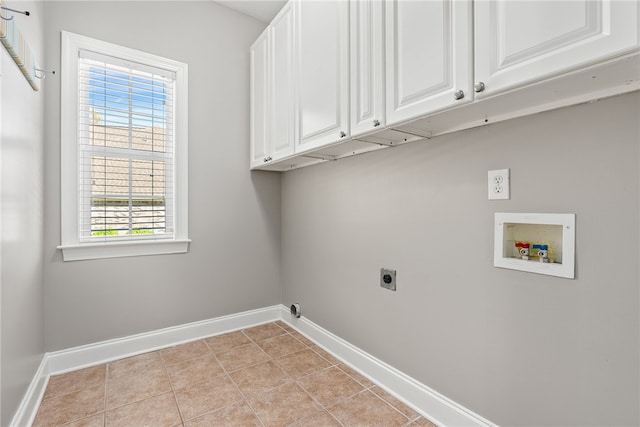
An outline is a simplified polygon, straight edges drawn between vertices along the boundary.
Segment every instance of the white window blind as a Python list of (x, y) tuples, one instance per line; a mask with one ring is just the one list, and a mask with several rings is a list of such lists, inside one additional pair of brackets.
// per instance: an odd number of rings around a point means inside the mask
[(157, 239), (173, 238), (175, 226), (174, 161), (175, 73), (150, 66), (86, 50), (79, 50), (78, 67), (78, 162), (79, 242)]

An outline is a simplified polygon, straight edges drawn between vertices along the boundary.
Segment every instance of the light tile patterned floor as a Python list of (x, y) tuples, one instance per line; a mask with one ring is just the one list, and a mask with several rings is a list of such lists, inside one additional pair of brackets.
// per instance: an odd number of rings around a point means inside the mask
[(280, 321), (209, 338), (105, 364), (51, 377), (33, 426), (101, 427), (106, 426), (200, 427), (208, 426), (435, 426), (432, 423), (370, 381), (336, 359), (284, 323)]

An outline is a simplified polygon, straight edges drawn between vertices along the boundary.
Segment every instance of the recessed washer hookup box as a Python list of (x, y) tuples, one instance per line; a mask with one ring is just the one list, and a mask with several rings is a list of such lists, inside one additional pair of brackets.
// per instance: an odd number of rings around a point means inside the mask
[(575, 214), (527, 213), (495, 213), (494, 231), (494, 266), (504, 268), (574, 279), (575, 275)]

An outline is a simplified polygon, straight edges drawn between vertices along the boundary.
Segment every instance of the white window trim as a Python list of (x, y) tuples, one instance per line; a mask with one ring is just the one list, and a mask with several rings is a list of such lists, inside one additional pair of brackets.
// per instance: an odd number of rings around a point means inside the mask
[[(188, 69), (187, 64), (106, 42), (67, 32), (62, 30), (61, 79), (61, 244), (58, 248), (62, 250), (64, 261), (68, 261), (150, 255), (186, 253), (189, 245), (188, 230), (188, 131), (187, 121)], [(78, 102), (77, 90), (78, 74), (78, 54), (81, 49), (94, 51), (131, 61), (147, 64), (175, 72), (175, 100), (176, 104), (175, 125), (175, 229), (173, 239), (88, 243), (80, 243), (79, 237), (78, 186)]]

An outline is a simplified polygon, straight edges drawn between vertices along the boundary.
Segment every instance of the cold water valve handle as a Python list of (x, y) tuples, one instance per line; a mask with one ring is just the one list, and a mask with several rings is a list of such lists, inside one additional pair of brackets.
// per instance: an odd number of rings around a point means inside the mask
[(548, 256), (548, 245), (544, 244), (534, 244), (532, 249), (538, 249), (538, 253), (539, 261), (542, 262), (546, 262), (546, 263), (550, 262)]

